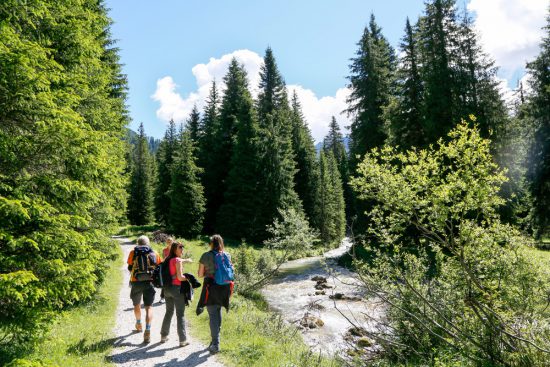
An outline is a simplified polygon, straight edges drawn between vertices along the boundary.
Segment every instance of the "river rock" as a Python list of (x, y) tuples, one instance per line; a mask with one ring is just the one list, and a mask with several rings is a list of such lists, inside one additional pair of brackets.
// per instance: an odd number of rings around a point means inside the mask
[(334, 295), (330, 295), (329, 297), (330, 299), (339, 300), (360, 301), (361, 299), (362, 298), (355, 296), (347, 296), (341, 293), (335, 293)]
[(306, 313), (302, 319), (300, 320), (300, 324), (302, 327), (311, 329), (318, 328), (324, 326), (324, 322), (321, 319), (309, 314), (310, 313)]
[(322, 276), (315, 276), (311, 278), (311, 280), (316, 282), (319, 283), (325, 283), (327, 282), (327, 278)]
[(326, 292), (322, 290), (317, 290), (315, 293), (315, 295), (326, 295)]
[(349, 329), (347, 334), (358, 337), (366, 336), (368, 334), (367, 332), (364, 328), (360, 327), (352, 327)]
[(361, 348), (366, 348), (370, 347), (374, 345), (373, 341), (369, 338), (365, 336), (361, 337), (357, 340), (357, 346)]
[(318, 290), (329, 289), (333, 287), (331, 286), (330, 286), (324, 283), (319, 283), (317, 284), (316, 284), (314, 288)]

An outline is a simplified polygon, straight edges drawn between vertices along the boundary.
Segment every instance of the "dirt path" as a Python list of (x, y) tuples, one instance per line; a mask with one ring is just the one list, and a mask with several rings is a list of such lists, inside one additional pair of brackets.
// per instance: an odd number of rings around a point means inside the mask
[[(165, 309), (164, 304), (153, 303), (154, 317), (152, 324), (151, 343), (143, 345), (143, 333), (138, 333), (134, 331), (135, 320), (132, 303), (129, 295), (131, 290), (128, 286), (129, 276), (125, 262), (129, 253), (135, 247), (127, 238), (117, 238), (122, 246), (124, 262), (120, 268), (124, 275), (123, 285), (120, 292), (116, 324), (114, 330), (117, 337), (110, 359), (116, 366), (133, 367), (145, 366), (150, 367), (193, 367), (197, 366), (212, 367), (224, 367), (219, 361), (206, 350), (206, 346), (197, 340), (189, 337), (190, 345), (180, 348), (176, 330), (175, 314), (171, 325), (169, 339), (165, 344), (160, 344), (160, 329)], [(160, 292), (158, 289), (154, 301), (158, 301)], [(142, 322), (145, 322), (145, 312), (142, 308)], [(186, 309), (185, 312), (193, 312), (193, 309)], [(187, 326), (188, 336), (189, 331)]]

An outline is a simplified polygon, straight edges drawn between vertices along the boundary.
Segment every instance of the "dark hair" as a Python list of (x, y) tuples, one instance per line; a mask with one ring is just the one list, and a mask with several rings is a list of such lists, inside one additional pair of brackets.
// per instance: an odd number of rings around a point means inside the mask
[(217, 251), (219, 252), (223, 252), (224, 250), (224, 243), (223, 239), (220, 235), (216, 234), (210, 238), (210, 242), (213, 246), (212, 245), (212, 249)]
[(177, 257), (177, 256), (176, 252), (178, 247), (181, 246), (183, 247), (183, 243), (182, 243), (175, 241), (171, 244), (170, 251), (168, 258), (171, 259)]

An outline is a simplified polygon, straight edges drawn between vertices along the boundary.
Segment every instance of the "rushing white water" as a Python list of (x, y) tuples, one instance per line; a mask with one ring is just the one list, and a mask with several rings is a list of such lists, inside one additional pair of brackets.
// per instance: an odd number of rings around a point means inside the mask
[[(281, 274), (272, 282), (262, 289), (262, 293), (272, 309), (278, 312), (289, 322), (298, 325), (306, 312), (313, 316), (322, 320), (324, 325), (318, 328), (302, 328), (302, 334), (306, 343), (315, 350), (330, 354), (343, 352), (346, 347), (344, 336), (353, 324), (363, 327), (368, 330), (374, 327), (372, 320), (368, 315), (378, 320), (382, 312), (375, 302), (363, 299), (364, 295), (356, 274), (336, 264), (336, 259), (348, 251), (351, 247), (350, 241), (346, 238), (339, 248), (329, 251), (322, 256), (306, 258), (287, 262), (281, 268)], [(316, 282), (310, 279), (316, 276), (327, 277), (326, 284), (332, 288), (324, 289), (326, 295), (316, 295)], [(328, 297), (337, 293), (360, 300), (333, 300)]]

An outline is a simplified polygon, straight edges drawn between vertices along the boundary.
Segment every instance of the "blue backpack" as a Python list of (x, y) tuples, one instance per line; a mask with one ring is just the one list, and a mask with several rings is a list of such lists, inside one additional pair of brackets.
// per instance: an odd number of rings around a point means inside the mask
[(219, 285), (223, 285), (228, 284), (234, 280), (234, 269), (232, 264), (227, 254), (223, 252), (212, 251), (214, 256), (215, 272), (215, 283)]

